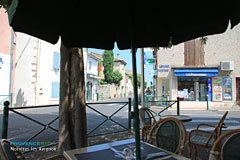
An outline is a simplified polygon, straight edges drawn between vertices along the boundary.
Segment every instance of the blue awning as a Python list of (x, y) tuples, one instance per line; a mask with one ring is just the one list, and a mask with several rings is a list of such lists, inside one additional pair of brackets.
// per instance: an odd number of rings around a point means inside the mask
[(198, 77), (207, 77), (218, 76), (218, 69), (174, 69), (174, 75), (177, 76), (183, 76)]

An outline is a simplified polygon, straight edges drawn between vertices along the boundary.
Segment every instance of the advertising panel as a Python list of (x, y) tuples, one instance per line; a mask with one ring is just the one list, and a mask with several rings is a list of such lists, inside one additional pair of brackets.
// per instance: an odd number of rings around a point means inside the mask
[(208, 101), (212, 101), (212, 83), (211, 78), (207, 78), (207, 89)]
[(224, 87), (223, 92), (223, 99), (226, 100), (232, 100), (232, 78), (228, 77), (224, 77), (223, 80), (223, 89)]
[(213, 78), (212, 79), (212, 85), (213, 91), (213, 95), (212, 97), (213, 101), (222, 101), (222, 91), (223, 81), (222, 77), (215, 77)]

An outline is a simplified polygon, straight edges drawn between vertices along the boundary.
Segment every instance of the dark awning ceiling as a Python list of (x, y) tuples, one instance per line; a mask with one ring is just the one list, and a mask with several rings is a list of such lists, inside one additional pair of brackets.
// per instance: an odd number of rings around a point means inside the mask
[(145, 47), (164, 47), (168, 45), (170, 38), (176, 44), (199, 37), (212, 34), (221, 33), (225, 31), (230, 20), (232, 28), (240, 22), (240, 9), (237, 1), (230, 0), (226, 1), (219, 1), (215, 0), (209, 1), (203, 0), (198, 2), (186, 1), (173, 2), (169, 1), (159, 2), (151, 1), (134, 3), (134, 1), (128, 1), (124, 0), (118, 1), (84, 1), (70, 0), (66, 1), (60, 0), (13, 0), (14, 5), (8, 11), (11, 25), (15, 31), (23, 32), (47, 41), (52, 43), (56, 43), (60, 36), (62, 41), (66, 46), (73, 47), (81, 47), (105, 49), (113, 49), (116, 41), (119, 49), (127, 49), (131, 48), (131, 32), (133, 32), (133, 38), (136, 48)]

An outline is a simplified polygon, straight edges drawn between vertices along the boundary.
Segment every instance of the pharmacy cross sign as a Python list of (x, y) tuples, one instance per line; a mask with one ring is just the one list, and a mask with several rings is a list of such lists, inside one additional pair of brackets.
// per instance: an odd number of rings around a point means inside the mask
[(146, 60), (147, 64), (155, 64), (156, 63), (156, 59), (154, 58), (149, 58), (147, 59)]

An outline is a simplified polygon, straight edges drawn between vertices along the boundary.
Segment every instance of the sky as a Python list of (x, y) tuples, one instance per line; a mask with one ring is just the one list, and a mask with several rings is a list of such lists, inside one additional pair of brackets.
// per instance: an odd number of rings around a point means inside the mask
[[(116, 43), (115, 46), (113, 50), (114, 54), (114, 58), (117, 58), (117, 54), (119, 53), (119, 58), (127, 63), (126, 65), (126, 69), (132, 71), (132, 56), (131, 51), (130, 49), (124, 50), (120, 50), (118, 49)], [(145, 74), (145, 78), (148, 84), (149, 87), (152, 80), (151, 71), (153, 67), (153, 65), (145, 65), (144, 74)], [(137, 66), (137, 73), (140, 74), (141, 74), (141, 60), (140, 49), (138, 49), (136, 54)], [(93, 52), (101, 54), (103, 54), (104, 50), (89, 48), (88, 47), (88, 52)], [(146, 53), (146, 57), (150, 58), (154, 57), (152, 55), (152, 52), (144, 52)]]

